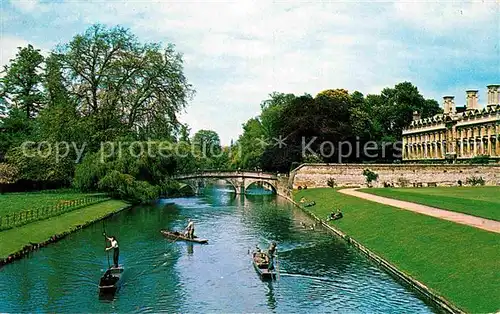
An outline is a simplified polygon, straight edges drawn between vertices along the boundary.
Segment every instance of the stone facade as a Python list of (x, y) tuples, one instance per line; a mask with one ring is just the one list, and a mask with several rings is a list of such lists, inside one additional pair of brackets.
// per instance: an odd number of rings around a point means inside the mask
[(419, 113), (415, 111), (413, 120), (409, 126), (403, 130), (403, 161), (410, 162), (417, 162), (423, 160), (445, 160), (452, 162), (470, 159), (477, 156), (488, 156), (492, 161), (500, 161), (500, 85), (488, 85), (487, 105), (483, 108), (479, 107), (477, 90), (466, 90), (466, 107), (455, 107), (454, 96), (444, 96), (444, 113), (430, 118), (420, 119)]
[(367, 187), (366, 180), (363, 174), (363, 169), (369, 169), (379, 175), (378, 180), (371, 185), (375, 187), (383, 187), (385, 183), (395, 187), (402, 186), (457, 186), (460, 179), (465, 185), (467, 178), (473, 177), (482, 177), (485, 181), (485, 185), (500, 185), (500, 165), (472, 165), (450, 164), (437, 165), (429, 164), (401, 164), (395, 165), (377, 164), (304, 164), (294, 170), (290, 175), (290, 183), (296, 190), (299, 186), (316, 187), (327, 187), (327, 182), (329, 178), (334, 178), (337, 187)]

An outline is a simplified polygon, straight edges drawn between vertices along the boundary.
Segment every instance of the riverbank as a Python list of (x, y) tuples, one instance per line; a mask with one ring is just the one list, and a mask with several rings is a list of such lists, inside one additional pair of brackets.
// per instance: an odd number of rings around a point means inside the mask
[(84, 207), (61, 215), (44, 220), (35, 222), (22, 226), (0, 232), (0, 265), (11, 262), (27, 254), (32, 251), (63, 238), (68, 234), (123, 210), (129, 206), (127, 203), (117, 200), (110, 200), (104, 202)]
[(500, 221), (500, 197), (497, 196), (500, 194), (500, 187), (496, 186), (479, 186), (477, 187), (443, 187), (421, 188), (388, 188), (366, 189), (360, 189), (361, 192), (369, 193), (379, 196), (391, 198), (399, 200), (417, 203), (446, 210), (454, 211), (484, 218)]
[(324, 220), (331, 211), (341, 207), (345, 218), (327, 223), (331, 226), (357, 241), (374, 253), (396, 266), (399, 271), (424, 284), (435, 294), (441, 296), (463, 310), (469, 312), (494, 312), (500, 310), (500, 293), (497, 288), (500, 284), (497, 274), (500, 272), (500, 267), (497, 262), (500, 249), (499, 235), (426, 216), (342, 194), (330, 188), (300, 190), (293, 195), (296, 201), (304, 197), (309, 201), (315, 200), (316, 206), (306, 208), (307, 211)]

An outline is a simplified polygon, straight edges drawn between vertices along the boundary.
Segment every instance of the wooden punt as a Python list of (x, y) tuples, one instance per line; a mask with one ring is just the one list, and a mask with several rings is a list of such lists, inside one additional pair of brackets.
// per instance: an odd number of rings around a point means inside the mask
[(101, 278), (99, 284), (99, 294), (101, 295), (114, 294), (119, 288), (121, 283), (120, 281), (124, 268), (122, 266), (116, 267), (109, 267)]
[(185, 236), (181, 233), (177, 232), (178, 231), (173, 232), (165, 230), (162, 230), (160, 231), (165, 237), (170, 238), (176, 240), (180, 240), (190, 242), (198, 243), (203, 244), (207, 244), (209, 240), (205, 239), (196, 237), (196, 236), (192, 239), (189, 238)]
[(267, 254), (263, 252), (254, 252), (252, 255), (252, 262), (255, 268), (259, 275), (262, 279), (276, 279), (276, 271), (274, 270), (269, 270), (268, 267), (269, 266)]

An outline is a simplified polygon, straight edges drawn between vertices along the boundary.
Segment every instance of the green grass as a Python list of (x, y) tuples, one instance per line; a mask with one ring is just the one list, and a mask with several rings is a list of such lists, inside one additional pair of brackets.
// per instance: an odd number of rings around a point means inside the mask
[(69, 230), (75, 227), (104, 216), (126, 206), (126, 202), (115, 200), (111, 200), (97, 204), (92, 205), (58, 216), (19, 227), (0, 232), (0, 258), (5, 258), (9, 255), (18, 251), (31, 242), (38, 243), (45, 241), (55, 234), (59, 234)]
[(324, 220), (333, 209), (341, 208), (344, 214), (344, 218), (330, 223), (380, 256), (397, 266), (400, 270), (421, 282), (459, 307), (468, 312), (494, 312), (500, 310), (500, 235), (493, 233), (380, 204), (342, 194), (331, 188), (301, 190), (293, 195), (296, 201), (303, 197), (310, 201), (315, 200), (316, 206), (305, 208)]
[(394, 188), (372, 189), (361, 189), (361, 191), (385, 197), (412, 202), (447, 210), (464, 213), (476, 216), (490, 219), (500, 221), (500, 187), (493, 186), (491, 187), (445, 187), (423, 188)]
[(53, 206), (63, 202), (70, 201), (92, 196), (97, 194), (80, 193), (69, 190), (57, 190), (55, 191), (16, 193), (8, 193), (0, 195), (0, 216), (8, 215), (22, 211), (29, 210), (35, 210), (39, 208)]

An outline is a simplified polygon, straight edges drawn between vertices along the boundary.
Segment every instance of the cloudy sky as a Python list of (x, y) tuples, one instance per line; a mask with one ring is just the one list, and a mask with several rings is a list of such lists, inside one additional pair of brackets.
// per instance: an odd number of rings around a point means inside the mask
[(30, 43), (45, 51), (50, 51), (56, 44), (65, 42), (95, 23), (126, 26), (144, 42), (173, 43), (184, 55), (186, 75), (197, 90), (197, 94), (181, 118), (191, 126), (193, 132), (202, 129), (212, 129), (219, 133), (224, 145), (241, 135), (241, 124), (259, 113), (261, 101), (273, 91), (300, 94), (307, 92), (313, 95), (327, 88), (344, 88), (350, 91), (358, 90), (365, 94), (378, 93), (381, 89), (406, 80), (416, 85), (424, 96), (441, 101), (443, 95), (455, 95), (457, 104), (465, 103), (465, 89), (480, 89), (480, 103), (486, 99), (485, 85), (500, 82), (500, 2), (493, 0), (461, 2), (453, 1), (417, 1), (383, 2), (359, 0), (355, 1), (239, 1), (235, 2), (151, 1), (44, 1), (0, 0), (0, 67), (16, 54), (16, 47)]

